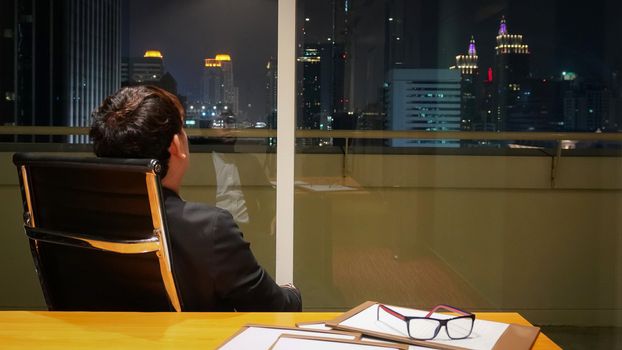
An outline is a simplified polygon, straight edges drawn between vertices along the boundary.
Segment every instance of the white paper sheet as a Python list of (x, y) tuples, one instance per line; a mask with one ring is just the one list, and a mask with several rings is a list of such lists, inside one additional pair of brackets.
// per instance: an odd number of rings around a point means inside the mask
[(322, 323), (317, 323), (301, 324), (297, 326), (300, 328), (306, 329), (323, 330), (332, 330), (332, 328), (325, 325), (325, 323), (321, 322)]
[[(363, 336), (361, 339), (362, 341), (371, 342), (383, 343), (390, 344), (398, 344), (398, 343), (390, 341), (375, 339), (377, 338), (372, 338)], [(409, 345), (407, 350), (430, 350), (430, 348), (413, 345)]]
[(272, 350), (315, 350), (319, 349), (326, 350), (396, 350), (395, 348), (386, 346), (356, 343), (345, 343), (317, 340), (294, 338), (290, 338), (285, 336), (278, 339), (274, 344)]
[(307, 330), (303, 329), (297, 330), (264, 327), (254, 326), (250, 326), (225, 344), (218, 348), (221, 350), (238, 350), (243, 349), (264, 350), (268, 350), (282, 334), (289, 334), (307, 336), (322, 337), (340, 339), (351, 340), (355, 339), (355, 335), (316, 332), (312, 330)]
[[(457, 340), (449, 339), (443, 327), (437, 337), (429, 342), (433, 342), (451, 345), (476, 350), (491, 350), (509, 325), (508, 324), (475, 319), (472, 333), (467, 339)], [(370, 331), (384, 333), (392, 335), (408, 337), (408, 334), (404, 334), (393, 328), (381, 322), (377, 321), (377, 311), (378, 305), (375, 304), (341, 323), (339, 325)], [(405, 308), (387, 305), (392, 309), (406, 316), (425, 316), (428, 312), (419, 310)], [(453, 317), (449, 315), (434, 313), (433, 317), (442, 319)]]

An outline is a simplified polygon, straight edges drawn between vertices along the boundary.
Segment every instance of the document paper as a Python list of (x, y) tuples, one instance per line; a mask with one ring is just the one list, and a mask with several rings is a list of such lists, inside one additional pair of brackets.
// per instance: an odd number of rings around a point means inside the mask
[(337, 339), (352, 340), (356, 339), (356, 335), (333, 333), (316, 332), (316, 331), (300, 329), (301, 330), (278, 328), (272, 328), (269, 326), (264, 327), (258, 326), (247, 326), (244, 330), (228, 341), (219, 348), (219, 350), (234, 350), (245, 349), (268, 350), (282, 334), (287, 334), (332, 338)]
[(326, 350), (395, 350), (401, 348), (390, 345), (358, 342), (342, 342), (332, 341), (328, 339), (324, 340), (320, 339), (315, 339), (292, 337), (285, 335), (277, 340), (272, 347), (271, 350), (315, 350), (319, 349)]

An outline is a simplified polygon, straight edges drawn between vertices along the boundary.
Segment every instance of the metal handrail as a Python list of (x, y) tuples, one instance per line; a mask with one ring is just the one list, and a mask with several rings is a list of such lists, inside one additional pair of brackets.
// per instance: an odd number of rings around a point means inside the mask
[[(360, 139), (443, 139), (478, 140), (526, 140), (553, 141), (566, 140), (589, 141), (622, 141), (622, 133), (568, 132), (496, 132), (474, 131), (403, 131), (381, 130), (295, 130), (295, 138), (337, 138)], [(248, 138), (266, 138), (277, 137), (277, 129), (223, 129), (201, 128), (186, 128), (186, 133), (192, 137), (225, 137)], [(0, 135), (88, 135), (89, 127), (36, 126), (0, 126)]]
[[(556, 153), (551, 156), (551, 166), (550, 179), (551, 187), (554, 188), (562, 152), (562, 140), (585, 141), (605, 141), (622, 142), (622, 133), (570, 132), (494, 132), (472, 131), (403, 131), (381, 130), (295, 130), (295, 138), (342, 138), (346, 140), (343, 150), (343, 159), (342, 164), (343, 176), (348, 175), (349, 139), (408, 139), (431, 140), (486, 140), (507, 141), (520, 140), (543, 141), (556, 141)], [(221, 138), (225, 137), (240, 138), (277, 138), (277, 129), (224, 129), (202, 128), (186, 128), (186, 133), (191, 137), (206, 137)], [(0, 126), (0, 135), (88, 135), (90, 127), (31, 126)]]

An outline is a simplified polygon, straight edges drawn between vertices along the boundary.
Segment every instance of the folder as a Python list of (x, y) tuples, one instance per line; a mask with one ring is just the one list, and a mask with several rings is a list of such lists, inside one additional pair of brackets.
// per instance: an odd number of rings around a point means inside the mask
[[(430, 340), (416, 340), (389, 327), (379, 322), (376, 317), (379, 303), (372, 301), (367, 301), (325, 324), (334, 329), (361, 333), (367, 336), (415, 345), (444, 350), (464, 350), (468, 349), (479, 350), (526, 350), (530, 349), (539, 333), (539, 328), (535, 327), (481, 320), (476, 319), (473, 328), (472, 334), (467, 339), (451, 340), (440, 337)], [(405, 314), (422, 313), (419, 310), (390, 306)]]

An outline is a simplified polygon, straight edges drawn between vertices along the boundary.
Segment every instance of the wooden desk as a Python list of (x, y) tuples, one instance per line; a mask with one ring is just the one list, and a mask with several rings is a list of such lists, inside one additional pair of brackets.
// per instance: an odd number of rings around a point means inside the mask
[[(143, 313), (110, 313), (23, 311), (0, 311), (0, 348), (5, 349), (90, 349), (101, 348), (158, 349), (162, 348), (179, 349), (214, 349), (246, 323), (252, 323), (291, 326), (298, 322), (325, 320), (333, 318), (340, 313)], [(478, 313), (477, 318), (528, 325), (529, 323), (517, 313)], [(541, 333), (533, 346), (533, 350), (562, 349)]]

